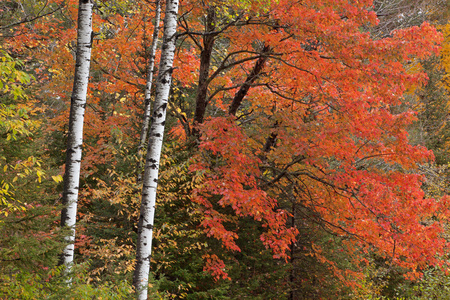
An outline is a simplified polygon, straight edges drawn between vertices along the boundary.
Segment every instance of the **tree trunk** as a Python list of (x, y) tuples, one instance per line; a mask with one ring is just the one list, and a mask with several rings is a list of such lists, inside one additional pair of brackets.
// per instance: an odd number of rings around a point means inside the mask
[(92, 40), (92, 14), (93, 4), (92, 0), (79, 0), (77, 44), (75, 71), (70, 111), (69, 124), (64, 181), (64, 189), (62, 201), (64, 206), (61, 215), (61, 227), (67, 226), (71, 229), (70, 233), (65, 240), (69, 243), (65, 248), (60, 258), (60, 264), (66, 265), (66, 273), (70, 271), (73, 263), (75, 234), (75, 229), (79, 183), (83, 136), (83, 126), (89, 75)]
[(229, 108), (229, 114), (235, 116), (239, 107), (240, 107), (244, 98), (248, 93), (251, 86), (261, 73), (268, 58), (267, 54), (268, 55), (270, 51), (270, 47), (266, 45), (262, 50), (261, 57), (257, 61), (254, 67), (251, 72), (246, 79), (246, 80), (239, 90), (235, 95)]
[(156, 51), (157, 47), (158, 35), (160, 28), (159, 24), (160, 20), (161, 9), (160, 0), (156, 0), (155, 15), (154, 26), (154, 30), (152, 38), (152, 43), (150, 49), (150, 55), (148, 68), (147, 79), (145, 94), (145, 101), (143, 121), (140, 138), (140, 142), (138, 148), (138, 174), (137, 178), (139, 182), (141, 179), (141, 171), (143, 152), (148, 132), (151, 113), (151, 92), (153, 77)]
[(215, 30), (215, 7), (210, 7), (207, 11), (206, 21), (205, 28), (205, 35), (203, 35), (203, 46), (201, 50), (200, 59), (200, 64), (199, 77), (196, 98), (196, 106), (195, 110), (194, 119), (193, 134), (197, 136), (199, 135), (199, 133), (197, 125), (202, 124), (203, 122), (207, 104), (207, 99), (209, 80), (209, 72), (212, 54), (212, 51), (214, 47), (215, 38), (215, 34), (208, 34)]
[(143, 182), (142, 199), (138, 229), (138, 240), (136, 258), (136, 267), (134, 275), (133, 282), (137, 292), (138, 300), (147, 300), (148, 280), (150, 264), (153, 228), (153, 223), (154, 219), (159, 166), (165, 123), (166, 111), (170, 89), (173, 67), (173, 61), (175, 50), (177, 18), (178, 6), (178, 0), (167, 0), (164, 21), (164, 32), (160, 65), (156, 84), (155, 103), (152, 111), (151, 124), (149, 134), (149, 138)]

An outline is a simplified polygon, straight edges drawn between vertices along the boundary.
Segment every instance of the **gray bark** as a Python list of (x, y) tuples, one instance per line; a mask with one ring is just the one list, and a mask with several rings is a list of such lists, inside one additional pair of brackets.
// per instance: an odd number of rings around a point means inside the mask
[(211, 62), (212, 52), (214, 47), (215, 39), (216, 34), (208, 34), (216, 30), (215, 23), (216, 19), (215, 14), (215, 7), (210, 7), (207, 11), (205, 29), (205, 35), (203, 35), (203, 45), (201, 50), (200, 59), (200, 65), (198, 85), (197, 90), (195, 103), (196, 103), (193, 125), (194, 125), (193, 130), (194, 135), (199, 136), (200, 134), (199, 130), (196, 126), (203, 123), (207, 105), (207, 99), (209, 80), (209, 71)]

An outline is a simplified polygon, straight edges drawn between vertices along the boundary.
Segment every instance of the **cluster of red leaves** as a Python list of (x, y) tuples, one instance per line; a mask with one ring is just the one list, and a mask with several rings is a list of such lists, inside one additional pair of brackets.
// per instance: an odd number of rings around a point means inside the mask
[(205, 261), (205, 265), (203, 269), (204, 271), (209, 273), (210, 274), (216, 279), (226, 279), (231, 280), (231, 279), (228, 275), (225, 270), (225, 266), (224, 262), (220, 259), (219, 259), (217, 255), (213, 254), (211, 255), (207, 254), (202, 257)]
[(266, 247), (273, 249), (276, 257), (286, 257), (286, 251), (297, 233), (296, 229), (286, 227), (287, 212), (277, 209), (276, 200), (271, 197), (257, 186), (257, 178), (262, 176), (259, 166), (260, 159), (250, 151), (248, 138), (231, 118), (214, 118), (203, 124), (201, 141), (195, 163), (191, 165), (191, 171), (203, 172), (205, 179), (202, 185), (193, 190), (193, 200), (201, 205), (205, 217), (202, 224), (208, 235), (221, 240), (227, 249), (239, 251), (239, 247), (235, 243), (238, 234), (225, 228), (224, 223), (236, 223), (235, 217), (220, 213), (215, 206), (216, 202), (220, 207), (231, 207), (237, 217), (250, 216), (256, 220), (262, 222), (264, 227), (267, 227), (267, 232), (262, 235), (261, 239)]
[[(193, 198), (203, 209), (205, 218), (202, 224), (210, 236), (222, 241), (226, 248), (239, 251), (235, 241), (238, 237), (237, 233), (228, 229), (226, 225), (236, 223), (236, 217), (219, 212), (220, 207), (231, 207), (237, 217), (250, 216), (263, 223), (268, 230), (261, 238), (265, 245), (273, 249), (276, 255), (283, 257), (288, 246), (295, 236), (297, 230), (285, 228), (288, 212), (276, 209), (284, 187), (295, 185), (297, 202), (314, 212), (314, 218), (329, 230), (352, 241), (354, 254), (369, 248), (392, 262), (414, 272), (419, 267), (436, 264), (448, 245), (442, 235), (444, 217), (448, 211), (448, 200), (425, 199), (421, 189), (422, 177), (413, 173), (418, 164), (432, 159), (432, 153), (423, 147), (409, 145), (407, 128), (415, 119), (415, 112), (399, 109), (402, 97), (406, 90), (420, 86), (427, 78), (422, 72), (406, 72), (405, 66), (437, 52), (442, 37), (428, 24), (394, 32), (392, 36), (376, 40), (360, 29), (377, 23), (374, 13), (369, 11), (371, 1), (304, 1), (300, 4), (285, 0), (273, 3), (269, 14), (277, 30), (230, 31), (226, 37), (233, 41), (228, 51), (251, 48), (250, 44), (256, 40), (270, 46), (274, 57), (266, 63), (265, 73), (270, 75), (259, 80), (272, 88), (252, 88), (247, 98), (249, 107), (255, 116), (250, 125), (240, 126), (233, 117), (213, 117), (203, 124), (199, 152), (191, 171), (202, 172), (205, 177), (205, 182), (194, 190)], [(232, 70), (228, 82), (220, 79), (220, 83), (231, 87), (250, 70), (252, 64), (244, 64), (242, 71)], [(276, 145), (265, 156), (264, 163), (258, 158), (265, 141), (271, 135), (276, 135)], [(260, 171), (267, 167), (279, 171), (264, 181), (277, 184), (262, 190), (260, 180), (267, 176)], [(232, 98), (235, 90), (230, 89), (216, 105), (226, 112), (226, 99)], [(276, 178), (282, 172), (289, 175)]]

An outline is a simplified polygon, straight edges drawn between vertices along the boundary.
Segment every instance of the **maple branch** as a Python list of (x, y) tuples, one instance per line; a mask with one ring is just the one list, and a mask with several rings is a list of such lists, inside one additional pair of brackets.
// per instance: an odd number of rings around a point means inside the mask
[[(223, 71), (234, 66), (241, 64), (245, 62), (257, 59), (263, 57), (263, 54), (262, 54), (258, 52), (245, 50), (240, 50), (242, 51), (238, 51), (231, 53), (230, 53), (224, 58), (219, 66), (213, 74), (209, 77), (208, 82), (209, 83)], [(253, 56), (252, 56), (235, 61), (231, 63), (227, 64), (226, 63), (231, 57), (235, 55), (242, 54), (242, 53), (257, 54), (259, 55)], [(267, 56), (270, 57), (272, 56)]]
[[(215, 90), (208, 98), (208, 102), (209, 102), (219, 93), (225, 91), (236, 89), (242, 86), (245, 83), (240, 83), (242, 84), (239, 84), (227, 87), (222, 86)], [(265, 84), (261, 83), (254, 83), (249, 86), (253, 87), (260, 86), (265, 86)]]
[[(288, 172), (287, 172), (289, 168), (297, 163), (301, 162), (302, 160), (306, 159), (306, 156), (302, 155), (300, 155), (292, 160), (290, 163), (286, 164), (284, 168), (280, 171), (279, 175), (278, 175), (270, 181), (265, 183), (261, 187), (273, 185), (275, 183), (288, 174)], [(292, 174), (294, 173), (289, 173)]]
[[(271, 55), (270, 57), (277, 60), (282, 62), (284, 64), (288, 66), (298, 70), (309, 74), (313, 76), (317, 79), (318, 76), (312, 73), (312, 72), (305, 69), (299, 67), (293, 64), (288, 62), (280, 57)], [(323, 77), (320, 78), (325, 80), (325, 78), (321, 78)]]
[[(377, 154), (366, 156), (360, 159), (354, 163), (355, 166), (361, 162), (367, 159), (378, 157), (384, 156), (388, 156), (395, 155), (395, 153), (380, 153), (378, 154)], [(364, 146), (363, 144), (361, 147)], [(358, 150), (359, 152), (359, 149)]]
[(177, 34), (177, 38), (186, 35), (190, 37), (191, 39), (200, 50), (204, 50), (200, 43), (195, 37), (196, 36), (201, 36), (203, 37), (210, 36), (214, 37), (222, 33), (230, 27), (236, 24), (242, 17), (242, 15), (238, 15), (235, 20), (231, 22), (226, 24), (224, 27), (219, 30), (207, 31), (202, 32), (192, 31), (189, 30), (189, 26), (187, 21), (186, 20), (185, 15), (187, 15), (192, 9), (191, 10), (185, 13), (179, 18), (180, 22), (179, 23), (179, 27), (183, 28), (185, 31)]
[(229, 108), (228, 114), (235, 115), (244, 98), (247, 94), (250, 88), (253, 83), (260, 75), (268, 58), (267, 54), (270, 52), (270, 46), (266, 45), (262, 48), (262, 52), (250, 74), (248, 75), (246, 80), (239, 90), (235, 95)]
[[(287, 172), (289, 167), (296, 163), (302, 161), (297, 159), (299, 161), (294, 160), (288, 164), (284, 168), (279, 175), (266, 185), (272, 184), (279, 180), (284, 176), (291, 175), (297, 178), (300, 176), (306, 176), (325, 185), (326, 186), (331, 187), (336, 194), (346, 198), (350, 201), (352, 197), (355, 199), (368, 210), (376, 217), (379, 215), (361, 201), (358, 197), (354, 190), (352, 190), (347, 187), (340, 187), (323, 179), (318, 177), (310, 172), (305, 170), (294, 172)], [(317, 166), (313, 165), (319, 171), (325, 175), (328, 175)], [(337, 191), (341, 191), (351, 195), (350, 196), (339, 192)], [(305, 159), (305, 156), (300, 156), (299, 158)], [(353, 204), (352, 205), (354, 208)]]
[[(208, 79), (211, 62), (212, 53), (214, 48), (215, 40), (215, 35), (202, 35), (203, 46), (201, 46), (199, 75), (197, 89), (196, 93), (194, 119), (193, 121), (194, 125), (203, 123), (204, 117), (206, 111), (207, 103), (208, 86), (209, 84)], [(210, 7), (207, 11), (205, 18), (205, 32), (211, 32), (215, 30), (216, 26), (215, 24), (216, 20), (216, 16), (215, 9)], [(199, 132), (198, 128), (194, 127), (193, 135), (199, 136), (200, 132)]]
[[(249, 109), (251, 110), (249, 111), (245, 113), (244, 113), (236, 118), (236, 122), (237, 121), (252, 114), (254, 111), (253, 109)], [(244, 123), (242, 122), (239, 124), (241, 125)]]
[(187, 31), (180, 33), (178, 33), (177, 36), (178, 37), (185, 35), (189, 35), (208, 36), (216, 36), (222, 33), (227, 29), (235, 24), (242, 16), (243, 15), (238, 15), (236, 19), (229, 23), (225, 25), (222, 29), (218, 30), (205, 32), (189, 31), (188, 28), (183, 27)]
[[(376, 221), (380, 228), (389, 233), (390, 231), (385, 228), (379, 221), (379, 215), (369, 207), (356, 195), (355, 191), (350, 190), (346, 188), (339, 187), (316, 176), (311, 174), (310, 172), (300, 172), (296, 174), (291, 172), (289, 175), (295, 175), (293, 176), (300, 175), (305, 175), (310, 178), (317, 181), (321, 182), (327, 186), (332, 188), (334, 193), (342, 197), (347, 198), (350, 203), (354, 209), (356, 209), (351, 200), (352, 198), (356, 200), (375, 217)], [(321, 213), (317, 213), (316, 217), (318, 217), (321, 221), (326, 223), (347, 233), (359, 239), (364, 242), (367, 242), (362, 237), (355, 233), (351, 233), (343, 228), (328, 221), (321, 217), (319, 217)], [(345, 194), (340, 193), (339, 190), (351, 194), (350, 196)], [(311, 194), (309, 194), (309, 199), (313, 202)], [(307, 188), (307, 185), (302, 182), (300, 178), (297, 178), (304, 184)], [(315, 204), (313, 204), (313, 207), (318, 206)], [(327, 207), (328, 211), (331, 208)]]
[[(331, 222), (323, 218), (319, 212), (315, 209), (320, 205), (314, 203), (314, 201), (310, 191), (305, 191), (300, 188), (303, 192), (308, 194), (307, 198), (308, 197), (312, 205), (301, 205), (301, 207), (305, 209), (311, 213), (306, 213), (301, 210), (296, 210), (304, 217), (302, 218), (308, 219), (320, 226), (323, 230), (332, 235), (342, 238), (337, 232), (331, 230), (332, 227), (341, 231), (349, 236), (356, 238), (362, 242), (366, 242), (363, 237), (362, 237), (356, 233), (351, 232), (338, 225)], [(289, 193), (285, 191), (283, 187), (279, 186), (277, 188), (289, 199), (290, 197), (292, 200), (292, 197)], [(295, 183), (290, 180), (294, 187), (299, 187)], [(307, 187), (307, 185), (303, 182), (301, 183)], [(291, 201), (295, 202), (295, 200)]]
[[(344, 187), (340, 187), (336, 185), (314, 175), (310, 171), (305, 172), (304, 171), (300, 172), (289, 173), (295, 176), (304, 175), (325, 185), (331, 187), (336, 194), (342, 197), (347, 198), (350, 203), (354, 209), (356, 209), (351, 200), (352, 198), (355, 199), (376, 218), (376, 223), (385, 231), (389, 233), (390, 231), (387, 229), (379, 222), (380, 214), (375, 212), (373, 209), (368, 206), (361, 200), (359, 198), (357, 194), (354, 189), (350, 189), (350, 188), (346, 186)], [(324, 171), (317, 166), (313, 164), (314, 167), (325, 175), (327, 175)], [(345, 194), (339, 193), (339, 191), (347, 193)]]
[(295, 99), (297, 98), (290, 97), (281, 93), (281, 92), (276, 91), (270, 84), (271, 83), (266, 83), (265, 85), (269, 90), (271, 92), (279, 96), (284, 99), (299, 103), (304, 104), (308, 104), (310, 103), (301, 100)]
[[(179, 27), (183, 28), (187, 32), (187, 36), (191, 38), (191, 39), (200, 50), (202, 50), (203, 49), (199, 41), (192, 35), (188, 33), (189, 31), (189, 27), (188, 23), (185, 18), (185, 14), (186, 16), (192, 9), (189, 11), (188, 11), (182, 15), (179, 19), (180, 20), (179, 25)], [(183, 36), (180, 34), (178, 34), (178, 37)], [(180, 22), (183, 21), (184, 23), (184, 24)], [(184, 39), (183, 40), (184, 42)], [(180, 47), (179, 48), (180, 50)]]

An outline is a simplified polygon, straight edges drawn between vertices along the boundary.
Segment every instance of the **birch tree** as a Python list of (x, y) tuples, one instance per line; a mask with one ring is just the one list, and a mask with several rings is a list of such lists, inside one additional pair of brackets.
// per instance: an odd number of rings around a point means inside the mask
[(66, 265), (66, 272), (69, 272), (73, 263), (76, 219), (81, 159), (82, 155), (83, 131), (83, 126), (89, 75), (92, 40), (92, 18), (93, 0), (79, 0), (77, 44), (75, 72), (71, 102), (69, 122), (69, 129), (67, 145), (64, 181), (63, 203), (64, 207), (61, 214), (61, 227), (67, 226), (71, 229), (70, 233), (65, 237), (68, 244), (63, 251), (60, 260), (60, 264)]
[(155, 100), (151, 117), (151, 125), (149, 133), (149, 139), (143, 181), (142, 198), (138, 229), (138, 238), (136, 258), (136, 265), (133, 282), (137, 292), (138, 299), (142, 300), (147, 299), (148, 281), (150, 266), (152, 239), (158, 177), (160, 157), (162, 146), (168, 100), (172, 76), (176, 37), (177, 16), (178, 10), (178, 0), (167, 0), (165, 11), (163, 40), (161, 57), (159, 71), (156, 85)]
[(142, 162), (143, 150), (147, 137), (149, 125), (151, 114), (151, 92), (153, 77), (156, 51), (157, 47), (158, 35), (160, 28), (160, 19), (161, 7), (160, 0), (156, 0), (154, 28), (150, 50), (148, 70), (147, 76), (147, 80), (145, 92), (145, 101), (143, 121), (138, 149), (139, 166), (138, 171), (138, 180), (141, 180), (141, 173), (140, 169)]

